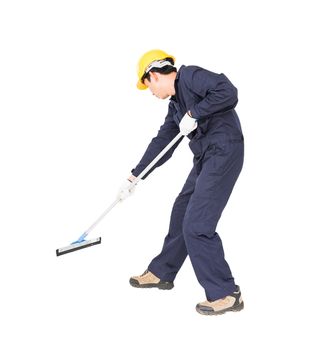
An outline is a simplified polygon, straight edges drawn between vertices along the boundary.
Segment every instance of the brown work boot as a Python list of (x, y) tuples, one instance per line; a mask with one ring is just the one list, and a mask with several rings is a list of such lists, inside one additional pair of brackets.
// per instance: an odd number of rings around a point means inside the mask
[(239, 287), (237, 285), (237, 290), (230, 295), (218, 300), (212, 301), (206, 301), (199, 303), (196, 307), (196, 311), (204, 315), (220, 315), (225, 313), (229, 311), (234, 311), (232, 312), (241, 311), (244, 307), (244, 305)]
[(161, 280), (152, 273), (150, 271), (146, 270), (143, 274), (139, 276), (135, 276), (131, 277), (129, 281), (131, 285), (132, 286), (138, 288), (155, 288), (167, 290), (172, 289), (174, 286), (173, 282), (163, 281)]

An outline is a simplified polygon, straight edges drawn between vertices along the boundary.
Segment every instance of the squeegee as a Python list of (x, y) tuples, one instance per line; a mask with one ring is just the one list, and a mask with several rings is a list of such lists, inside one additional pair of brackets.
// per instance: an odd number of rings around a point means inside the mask
[[(86, 240), (86, 238), (89, 234), (99, 223), (121, 200), (120, 198), (117, 198), (100, 216), (78, 239), (67, 246), (56, 250), (56, 255), (58, 256), (79, 250), (85, 248), (96, 245), (101, 243), (101, 237), (96, 238), (94, 239)], [(130, 184), (128, 190), (131, 191), (132, 189), (153, 167), (183, 136), (183, 133), (179, 133), (153, 160)]]

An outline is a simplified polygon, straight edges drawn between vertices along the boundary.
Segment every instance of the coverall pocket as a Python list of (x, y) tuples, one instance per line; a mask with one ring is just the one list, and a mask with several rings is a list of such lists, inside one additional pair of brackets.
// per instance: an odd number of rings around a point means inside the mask
[(210, 145), (205, 153), (204, 161), (206, 169), (210, 175), (223, 176), (232, 168), (235, 163), (239, 162), (243, 162), (243, 140), (220, 140), (222, 141)]

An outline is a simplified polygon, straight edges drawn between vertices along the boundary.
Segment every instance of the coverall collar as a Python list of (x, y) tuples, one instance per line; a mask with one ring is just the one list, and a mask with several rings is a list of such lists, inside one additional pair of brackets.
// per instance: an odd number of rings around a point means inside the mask
[(176, 95), (171, 96), (170, 100), (172, 100), (176, 102), (178, 102), (179, 98), (178, 100), (178, 83), (180, 75), (180, 71), (184, 68), (184, 65), (182, 65), (177, 72), (177, 74), (174, 82), (175, 94)]

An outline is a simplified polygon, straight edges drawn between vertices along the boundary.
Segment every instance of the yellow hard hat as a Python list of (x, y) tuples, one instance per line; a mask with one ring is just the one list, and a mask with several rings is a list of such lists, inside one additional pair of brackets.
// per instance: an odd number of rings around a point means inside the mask
[[(138, 78), (137, 87), (138, 89), (143, 90), (147, 89), (147, 85), (143, 84), (142, 79), (145, 73), (147, 73), (150, 69), (155, 67), (160, 68), (169, 64), (168, 61), (163, 61), (167, 58), (171, 58), (175, 63), (175, 57), (166, 53), (167, 52), (165, 52), (161, 50), (155, 49), (147, 52), (139, 59), (137, 69)], [(153, 65), (150, 67), (151, 63)]]

